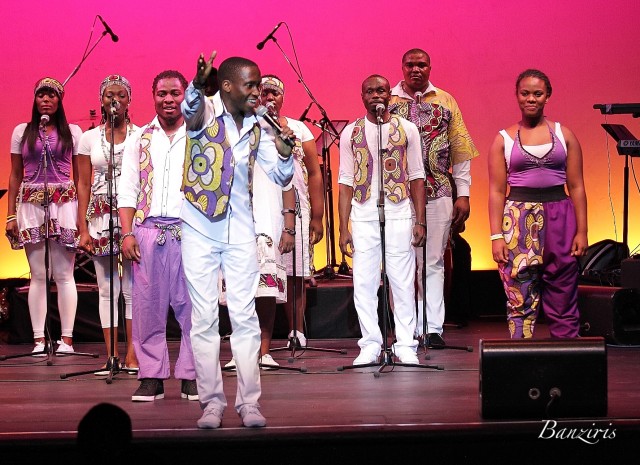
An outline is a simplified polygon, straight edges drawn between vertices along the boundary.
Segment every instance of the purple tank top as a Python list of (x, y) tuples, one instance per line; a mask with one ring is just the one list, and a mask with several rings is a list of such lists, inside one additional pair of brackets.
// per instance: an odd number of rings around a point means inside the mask
[[(47, 156), (47, 182), (51, 184), (56, 183), (61, 183), (69, 181), (71, 174), (71, 165), (72, 151), (62, 153), (62, 145), (59, 139), (57, 131), (55, 129), (47, 136), (52, 155)], [(38, 137), (35, 142), (33, 150), (29, 151), (26, 141), (22, 146), (22, 155), (24, 171), (24, 182), (31, 183), (44, 183), (45, 174), (43, 162), (43, 141)]]
[(549, 126), (549, 131), (552, 138), (552, 147), (543, 157), (539, 158), (532, 155), (526, 151), (520, 142), (519, 135), (517, 135), (512, 148), (508, 172), (508, 182), (510, 186), (541, 188), (564, 185), (566, 181), (566, 162), (567, 154), (560, 140), (553, 130)]

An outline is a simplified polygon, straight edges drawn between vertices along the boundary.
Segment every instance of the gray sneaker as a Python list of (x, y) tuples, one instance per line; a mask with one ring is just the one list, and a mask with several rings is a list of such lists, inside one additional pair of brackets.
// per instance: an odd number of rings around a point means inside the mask
[(262, 427), (266, 426), (266, 420), (260, 411), (257, 405), (253, 404), (245, 404), (240, 408), (238, 412), (242, 420), (243, 425), (246, 427)]
[(207, 429), (214, 429), (220, 427), (223, 415), (223, 409), (221, 406), (211, 403), (205, 407), (202, 417), (197, 421), (198, 428)]

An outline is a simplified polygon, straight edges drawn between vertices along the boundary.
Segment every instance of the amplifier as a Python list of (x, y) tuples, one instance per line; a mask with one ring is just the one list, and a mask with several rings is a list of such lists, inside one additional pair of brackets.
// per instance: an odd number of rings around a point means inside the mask
[(629, 288), (640, 289), (640, 256), (635, 255), (633, 258), (629, 258), (622, 260), (621, 265), (621, 287), (625, 288)]
[(607, 365), (605, 340), (600, 337), (571, 339), (501, 339), (480, 341), (480, 400), (482, 417), (486, 419), (536, 419), (594, 417), (607, 416)]
[(640, 289), (602, 286), (578, 285), (578, 306), (580, 314), (580, 335), (588, 337), (604, 337), (608, 343), (615, 345), (635, 345), (640, 344)]

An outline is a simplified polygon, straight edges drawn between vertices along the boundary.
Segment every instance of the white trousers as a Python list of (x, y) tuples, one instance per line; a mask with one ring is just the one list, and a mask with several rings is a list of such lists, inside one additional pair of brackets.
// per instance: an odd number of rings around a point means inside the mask
[[(61, 326), (61, 336), (72, 338), (77, 306), (78, 297), (74, 274), (75, 252), (53, 240), (49, 240), (49, 271), (55, 281), (58, 296), (57, 300)], [(25, 244), (25, 250), (30, 268), (31, 277), (28, 295), (29, 312), (35, 339), (43, 338), (47, 311), (46, 277), (45, 268), (45, 241), (32, 244)]]
[(211, 240), (183, 222), (181, 247), (183, 266), (192, 304), (192, 318), (191, 339), (196, 371), (196, 377), (200, 403), (203, 408), (211, 402), (225, 408), (227, 404), (224, 392), (220, 361), (219, 304), (219, 291), (218, 284), (220, 269), (224, 273), (227, 289), (226, 296), (232, 331), (230, 340), (237, 371), (237, 389), (235, 405), (236, 411), (246, 404), (257, 404), (261, 394), (260, 372), (258, 362), (261, 341), (259, 323), (255, 308), (255, 296), (259, 281), (255, 239), (245, 243), (232, 245)]
[[(427, 237), (426, 254), (426, 299), (427, 333), (435, 333), (442, 334), (445, 316), (444, 293), (444, 255), (448, 241), (451, 224), (451, 217), (453, 209), (453, 203), (450, 196), (436, 199), (429, 199), (426, 208)], [(416, 275), (418, 294), (417, 314), (418, 318), (416, 330), (418, 335), (423, 333), (423, 279), (422, 275), (423, 263), (423, 248), (416, 248), (417, 271)]]
[[(380, 284), (380, 276), (382, 255), (381, 251), (380, 226), (378, 221), (369, 222), (351, 222), (354, 249), (353, 262), (354, 303), (358, 315), (362, 336), (358, 343), (359, 347), (373, 355), (379, 355), (383, 341), (378, 319), (378, 298), (377, 294)], [(415, 289), (414, 285), (415, 269), (415, 252), (411, 244), (412, 236), (412, 219), (404, 220), (387, 220), (385, 224), (385, 258), (386, 272), (393, 295), (394, 305), (394, 317), (396, 342), (393, 350), (407, 347), (415, 351), (418, 343), (412, 338), (415, 330)]]
[[(107, 256), (92, 256), (95, 269), (99, 295), (99, 314), (102, 328), (110, 328), (111, 324), (109, 310), (111, 300), (110, 295), (111, 281), (113, 278), (113, 291), (114, 295), (113, 304), (113, 319), (114, 327), (118, 327), (118, 300), (120, 293), (121, 282), (118, 270), (118, 259), (114, 256), (113, 271), (112, 278), (109, 277), (110, 263), (111, 257)], [(125, 305), (125, 319), (132, 319), (132, 272), (131, 274), (132, 262), (129, 260), (124, 260), (122, 264), (122, 293)]]

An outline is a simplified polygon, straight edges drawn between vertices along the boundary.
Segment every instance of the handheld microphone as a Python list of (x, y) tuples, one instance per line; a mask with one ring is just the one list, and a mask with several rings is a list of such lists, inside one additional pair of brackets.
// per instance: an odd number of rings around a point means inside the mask
[(40, 120), (40, 127), (43, 128), (49, 123), (50, 119), (49, 115), (45, 114), (42, 114)]
[(275, 37), (273, 37), (275, 33), (283, 23), (284, 22), (279, 22), (275, 27), (267, 36), (265, 39), (257, 44), (257, 48), (258, 50), (262, 50), (267, 41), (268, 41), (274, 38)]
[(112, 30), (105, 21), (100, 15), (97, 15), (97, 16), (101, 22), (105, 30), (103, 35), (105, 34), (109, 34), (113, 42), (118, 42), (119, 38)]
[(312, 100), (303, 112), (299, 119), (299, 121), (305, 121), (308, 113), (312, 106), (314, 102)]
[(277, 116), (276, 108), (275, 107), (275, 103), (270, 101), (270, 102), (265, 103), (269, 114), (273, 116)]
[(385, 104), (378, 103), (375, 108), (378, 121), (381, 121), (386, 108), (384, 105)]
[[(278, 122), (268, 111), (267, 107), (263, 106), (256, 107), (256, 115), (263, 117), (268, 124), (273, 127), (277, 134), (280, 135), (282, 131), (282, 128)], [(293, 148), (295, 146), (295, 142), (289, 137), (281, 137), (284, 142), (288, 145)]]

